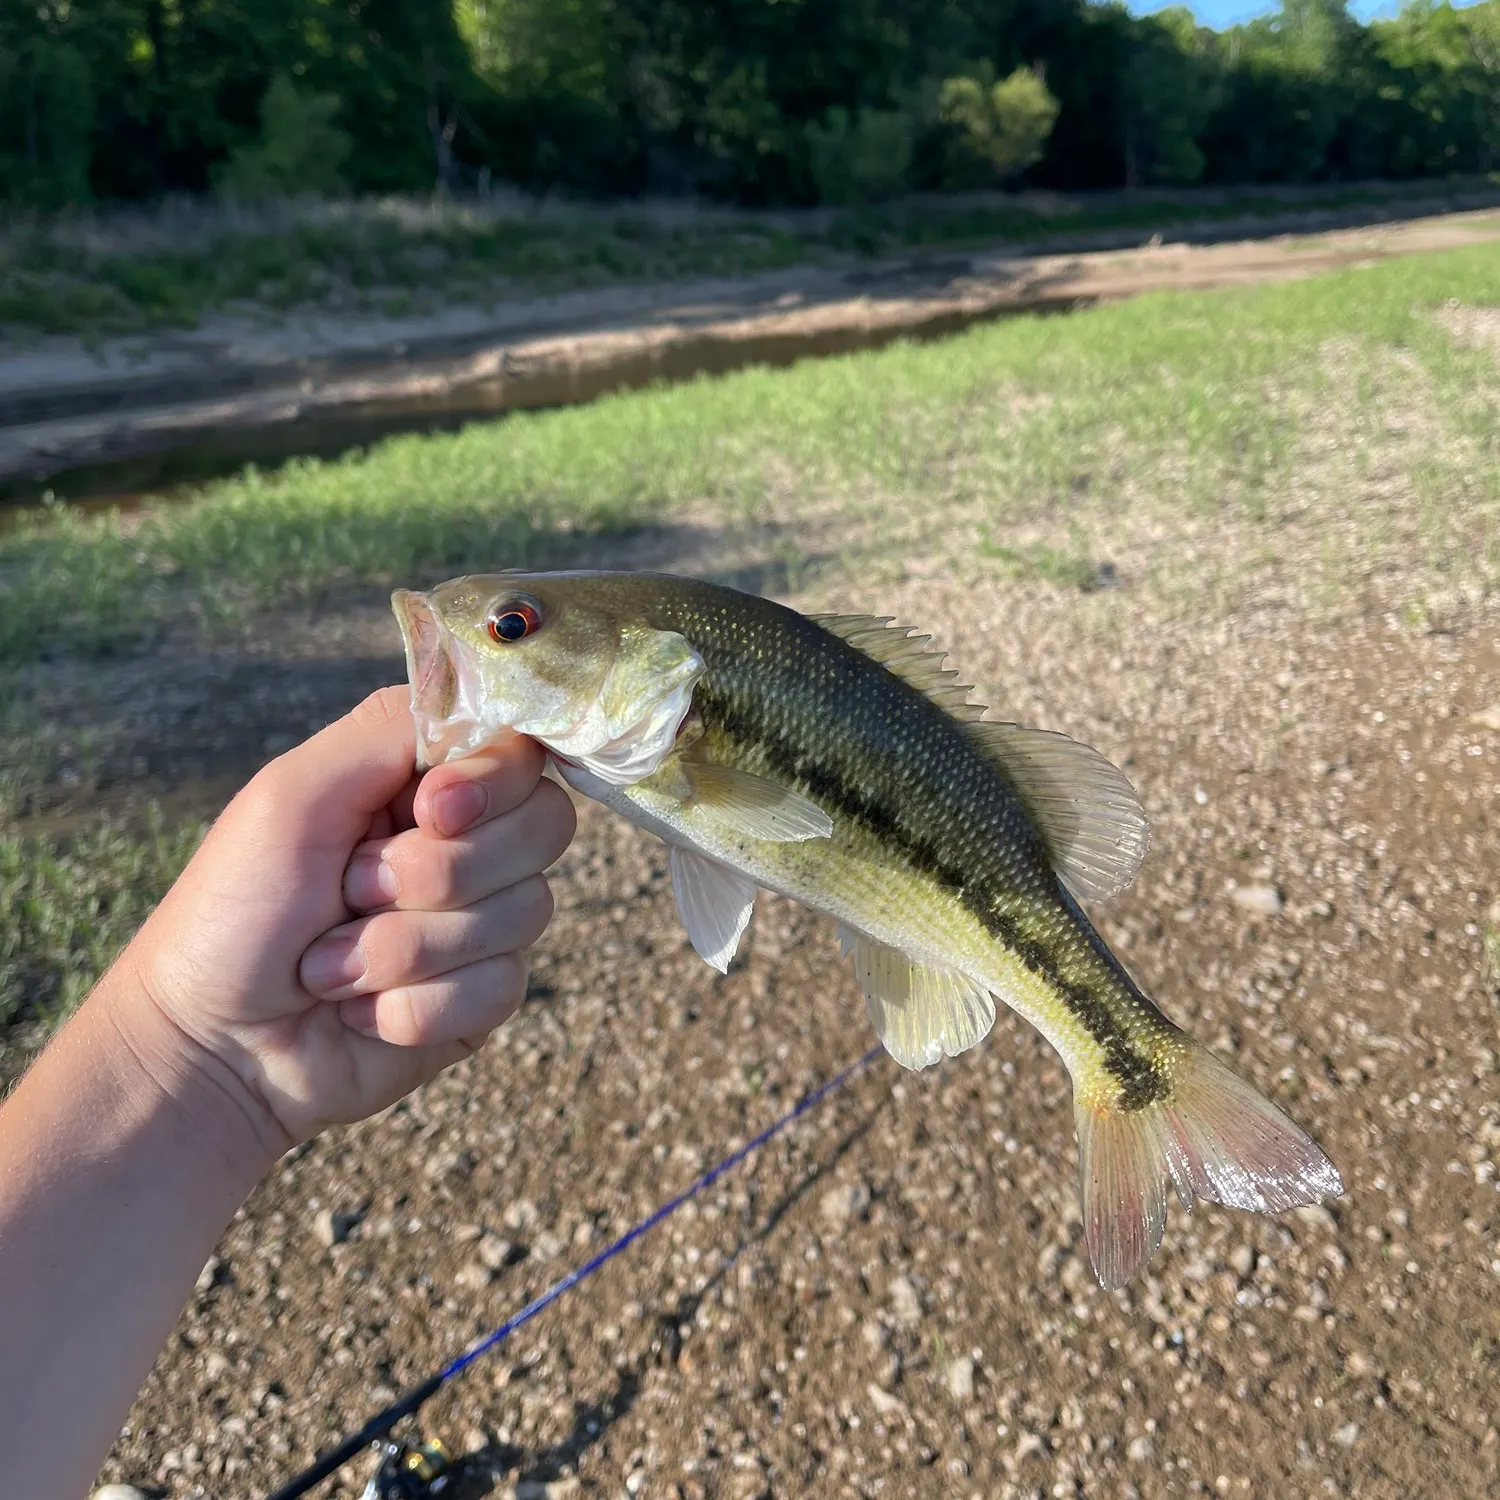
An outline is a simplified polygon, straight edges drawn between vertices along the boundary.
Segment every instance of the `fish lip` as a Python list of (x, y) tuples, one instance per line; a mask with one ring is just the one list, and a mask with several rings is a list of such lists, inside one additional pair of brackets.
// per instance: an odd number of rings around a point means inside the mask
[(450, 717), (456, 705), (458, 694), (458, 673), (446, 632), (438, 620), (426, 596), (420, 592), (398, 589), (392, 593), (392, 606), (402, 633), (414, 714), (440, 722)]

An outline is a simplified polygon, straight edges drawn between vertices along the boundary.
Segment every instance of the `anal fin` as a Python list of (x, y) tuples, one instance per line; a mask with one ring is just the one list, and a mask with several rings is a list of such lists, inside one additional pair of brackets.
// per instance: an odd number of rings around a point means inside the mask
[(725, 974), (750, 919), (757, 887), (749, 878), (697, 852), (673, 846), (669, 857), (672, 885), (678, 912), (694, 949), (711, 966)]
[(993, 999), (986, 989), (953, 969), (918, 964), (899, 951), (841, 927), (840, 938), (844, 953), (853, 955), (855, 971), (865, 995), (868, 1015), (887, 1051), (904, 1067), (917, 1070), (937, 1063), (944, 1056), (955, 1056), (979, 1043), (992, 1028), (996, 1013)]

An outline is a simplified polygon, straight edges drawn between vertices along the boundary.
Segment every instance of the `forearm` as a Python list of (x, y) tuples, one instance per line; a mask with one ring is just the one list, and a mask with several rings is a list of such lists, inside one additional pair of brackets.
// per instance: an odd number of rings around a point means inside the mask
[(0, 1453), (6, 1454), (7, 1492), (64, 1499), (85, 1494), (222, 1229), (273, 1157), (212, 1060), (197, 1057), (120, 968), (115, 970), (59, 1034), (0, 1109)]

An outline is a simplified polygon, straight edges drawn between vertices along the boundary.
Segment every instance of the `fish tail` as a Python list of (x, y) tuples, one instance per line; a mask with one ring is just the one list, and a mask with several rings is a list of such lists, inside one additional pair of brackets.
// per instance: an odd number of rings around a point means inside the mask
[(1186, 1208), (1196, 1197), (1244, 1210), (1273, 1213), (1343, 1193), (1340, 1175), (1318, 1145), (1282, 1112), (1204, 1048), (1183, 1035), (1167, 1070), (1169, 1087), (1154, 1101), (1132, 1110), (1078, 1090), (1075, 1100), (1085, 1238), (1096, 1275), (1106, 1290), (1123, 1286), (1156, 1250), (1162, 1236), (1169, 1182)]

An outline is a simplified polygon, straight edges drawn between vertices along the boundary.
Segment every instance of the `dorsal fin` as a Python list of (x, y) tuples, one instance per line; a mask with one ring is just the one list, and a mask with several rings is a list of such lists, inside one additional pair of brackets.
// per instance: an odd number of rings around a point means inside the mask
[(891, 618), (868, 615), (811, 614), (806, 617), (904, 680), (956, 719), (969, 723), (980, 721), (985, 707), (968, 701), (973, 687), (959, 684), (957, 671), (943, 669), (946, 652), (930, 649), (931, 636), (914, 633), (911, 628), (892, 623)]
[(988, 722), (972, 725), (969, 732), (1006, 774), (1031, 817), (1066, 888), (1079, 901), (1103, 901), (1123, 889), (1135, 878), (1149, 846), (1149, 823), (1137, 796), (1126, 776), (1099, 752), (1062, 734), (1004, 723)]

